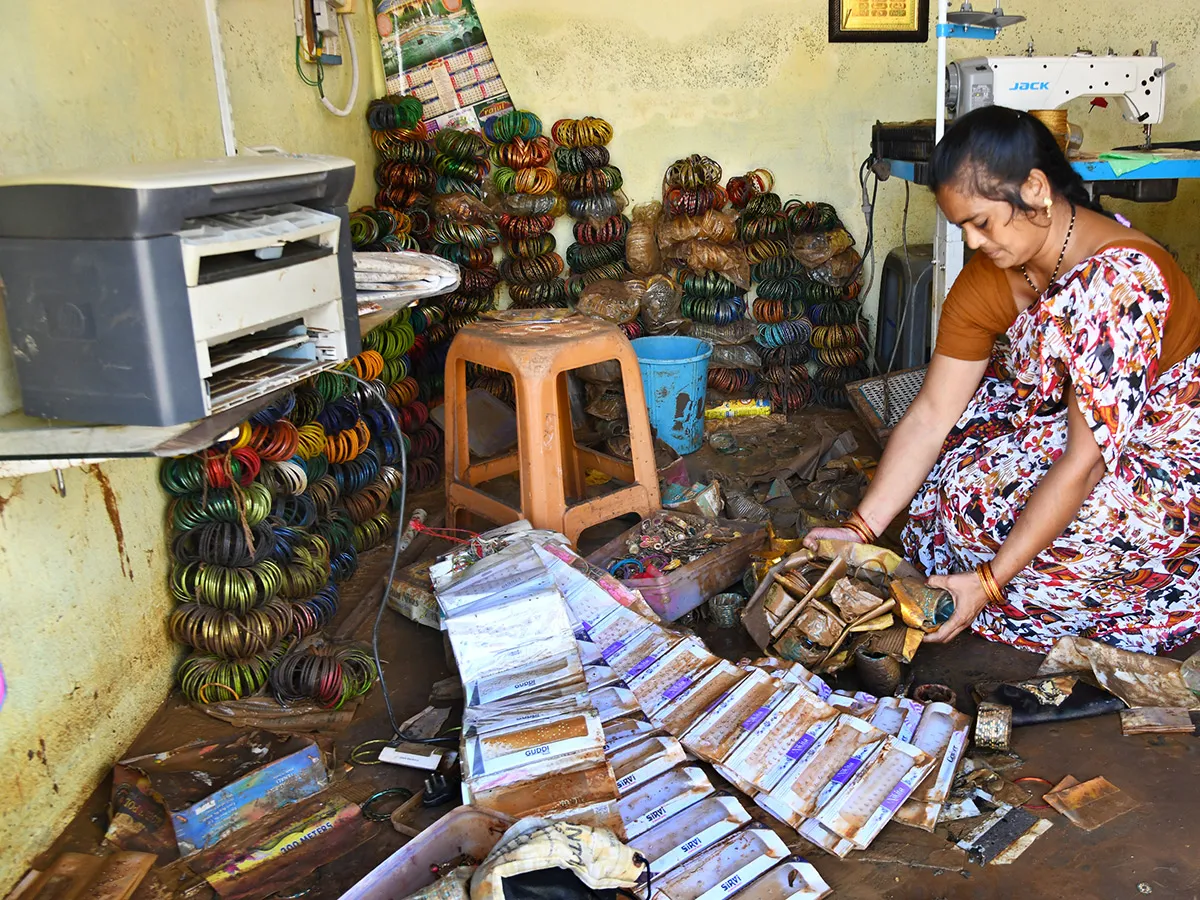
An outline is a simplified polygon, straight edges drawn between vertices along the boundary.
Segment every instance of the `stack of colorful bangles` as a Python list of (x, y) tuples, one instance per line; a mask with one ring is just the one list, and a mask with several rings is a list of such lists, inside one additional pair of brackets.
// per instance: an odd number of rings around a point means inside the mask
[[(235, 701), (260, 691), (293, 645), (328, 626), (338, 611), (338, 585), (357, 571), (359, 554), (382, 544), (393, 534), (401, 482), (401, 452), (408, 450), (408, 487), (416, 491), (439, 483), (441, 437), (409, 371), (408, 353), (416, 343), (407, 309), (364, 337), (364, 351), (341, 367), (365, 385), (335, 370), (323, 372), (285, 393), (240, 426), (236, 438), (194, 455), (164, 460), (159, 481), (173, 499), (168, 513), (173, 524), (171, 590), (179, 604), (168, 621), (172, 637), (192, 649), (176, 673), (183, 694), (194, 703)], [(366, 691), (374, 677), (360, 651), (346, 651), (333, 662), (319, 663), (341, 679), (320, 679), (305, 697), (334, 707)], [(296, 692), (309, 683), (296, 670), (277, 685), (284, 699), (300, 699)], [(383, 404), (390, 406), (403, 431), (398, 434)]]
[(383, 244), (382, 249), (427, 249), (433, 224), (429, 211), (430, 199), (437, 178), (433, 169), (434, 148), (428, 142), (421, 101), (412, 95), (379, 97), (368, 105), (367, 118), (373, 143), (382, 159), (375, 171), (375, 179), (379, 188), (375, 200), (376, 209), (400, 214), (408, 218), (407, 226), (388, 230), (386, 221), (380, 221), (376, 234), (372, 235), (370, 224), (360, 221), (357, 234), (352, 220), (352, 235), (356, 249), (378, 249), (376, 242)]
[(613, 135), (612, 126), (605, 120), (590, 116), (579, 119), (561, 119), (553, 124), (551, 133), (557, 145), (554, 155), (559, 172), (559, 188), (575, 221), (574, 232), (575, 242), (567, 248), (565, 258), (572, 274), (567, 282), (567, 290), (572, 299), (577, 300), (586, 286), (596, 281), (606, 279), (621, 280), (629, 274), (625, 261), (625, 237), (630, 223), (622, 213), (626, 201), (621, 191), (623, 180), (621, 170), (612, 164), (607, 146)]
[(542, 121), (530, 111), (513, 109), (484, 123), (484, 135), (491, 144), (490, 155), (493, 162), (492, 182), (503, 200), (504, 212), (497, 220), (506, 256), (499, 267), (514, 308), (566, 307), (568, 303), (563, 278), (564, 260), (556, 251), (556, 241), (551, 231), (562, 208), (556, 194), (558, 177), (552, 165), (553, 148), (550, 139), (542, 134)]

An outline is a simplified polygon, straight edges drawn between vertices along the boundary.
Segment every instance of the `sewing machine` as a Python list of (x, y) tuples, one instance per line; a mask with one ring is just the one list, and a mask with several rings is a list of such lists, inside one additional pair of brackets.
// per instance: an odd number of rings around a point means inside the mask
[(1095, 55), (1083, 50), (1066, 57), (1010, 56), (968, 58), (950, 62), (946, 69), (945, 101), (947, 116), (953, 118), (983, 106), (999, 105), (1021, 110), (1055, 109), (1078, 97), (1114, 97), (1123, 101), (1125, 120), (1143, 126), (1149, 147), (1151, 126), (1164, 118), (1165, 72), (1174, 65), (1165, 65), (1153, 43), (1150, 56)]

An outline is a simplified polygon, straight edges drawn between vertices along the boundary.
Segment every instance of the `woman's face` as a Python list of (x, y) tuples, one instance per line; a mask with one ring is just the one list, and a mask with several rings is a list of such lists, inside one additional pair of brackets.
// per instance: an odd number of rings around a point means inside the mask
[(953, 184), (940, 187), (936, 195), (938, 204), (948, 221), (961, 227), (965, 243), (972, 249), (985, 253), (1000, 268), (1012, 268), (1027, 263), (1042, 248), (1047, 236), (1049, 222), (1044, 214), (1030, 214), (1013, 208), (1008, 202), (991, 200), (973, 193), (964, 193)]

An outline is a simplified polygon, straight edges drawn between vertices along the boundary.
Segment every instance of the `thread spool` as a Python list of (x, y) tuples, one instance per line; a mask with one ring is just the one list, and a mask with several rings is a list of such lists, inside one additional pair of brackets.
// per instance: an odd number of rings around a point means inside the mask
[(1031, 110), (1030, 114), (1046, 125), (1054, 137), (1061, 151), (1065, 154), (1070, 141), (1070, 125), (1068, 121), (1068, 111), (1061, 109), (1054, 109), (1050, 110)]

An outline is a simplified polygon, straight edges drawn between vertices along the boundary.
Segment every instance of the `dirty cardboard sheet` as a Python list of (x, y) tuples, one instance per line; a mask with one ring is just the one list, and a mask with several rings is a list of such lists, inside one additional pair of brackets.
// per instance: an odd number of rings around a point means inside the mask
[(1072, 776), (1067, 776), (1044, 795), (1043, 800), (1077, 826), (1087, 831), (1093, 831), (1113, 819), (1136, 808), (1139, 803), (1101, 776), (1081, 783)]
[(1072, 674), (1081, 673), (1094, 680), (1098, 685), (1121, 699), (1130, 707), (1158, 707), (1200, 709), (1200, 699), (1184, 686), (1180, 671), (1181, 663), (1176, 660), (1123, 650), (1081, 637), (1067, 637), (1058, 641), (1039, 667), (1038, 675)]

